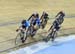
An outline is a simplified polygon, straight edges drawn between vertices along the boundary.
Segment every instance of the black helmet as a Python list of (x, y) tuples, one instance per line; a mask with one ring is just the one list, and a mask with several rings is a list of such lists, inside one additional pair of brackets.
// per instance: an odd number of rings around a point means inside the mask
[(39, 14), (37, 12), (36, 17), (39, 18)]
[(22, 20), (21, 24), (24, 24), (26, 21), (27, 20)]

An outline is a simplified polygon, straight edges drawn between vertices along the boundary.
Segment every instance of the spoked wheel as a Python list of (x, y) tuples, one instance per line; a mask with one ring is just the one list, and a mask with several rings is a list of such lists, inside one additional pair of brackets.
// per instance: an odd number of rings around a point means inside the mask
[(26, 41), (27, 37), (25, 33), (21, 32), (19, 32), (16, 37), (15, 41), (15, 45), (20, 45), (24, 43)]
[(53, 42), (57, 36), (57, 32), (53, 33), (55, 32), (51, 33), (47, 34), (49, 35), (43, 40), (46, 42), (48, 42), (50, 40)]
[(46, 43), (47, 42), (49, 41), (51, 37), (50, 38), (50, 34), (49, 33), (47, 37), (43, 39)]
[(55, 31), (53, 31), (53, 32), (50, 36), (51, 41), (53, 42), (57, 36), (57, 32)]

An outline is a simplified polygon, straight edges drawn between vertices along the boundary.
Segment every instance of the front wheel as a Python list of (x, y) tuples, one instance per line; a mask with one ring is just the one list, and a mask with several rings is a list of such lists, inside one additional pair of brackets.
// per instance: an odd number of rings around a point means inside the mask
[(54, 32), (48, 34), (48, 36), (43, 40), (46, 42), (48, 42), (50, 40), (53, 42), (57, 36), (57, 32), (56, 31), (52, 31)]
[(15, 41), (15, 45), (19, 45), (23, 44), (26, 40), (27, 38), (26, 33), (20, 32), (19, 32), (16, 37)]

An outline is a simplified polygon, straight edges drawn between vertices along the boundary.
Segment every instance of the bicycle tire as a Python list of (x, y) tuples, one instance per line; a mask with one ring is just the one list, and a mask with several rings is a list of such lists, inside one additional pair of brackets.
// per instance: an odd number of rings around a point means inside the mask
[(21, 37), (20, 34), (22, 33), (18, 33), (15, 39), (15, 45), (18, 45), (22, 43)]
[[(15, 40), (15, 45), (18, 45), (23, 44), (21, 39), (22, 37), (26, 39), (23, 39), (26, 41), (27, 38), (26, 33), (24, 34), (21, 32), (19, 32), (16, 37)], [(23, 35), (24, 35), (24, 36), (23, 37)]]

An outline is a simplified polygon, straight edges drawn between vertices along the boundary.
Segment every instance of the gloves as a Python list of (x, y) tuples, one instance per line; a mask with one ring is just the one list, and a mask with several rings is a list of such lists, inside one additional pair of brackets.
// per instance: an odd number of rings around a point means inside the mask
[(18, 29), (15, 31), (18, 32), (20, 30)]

